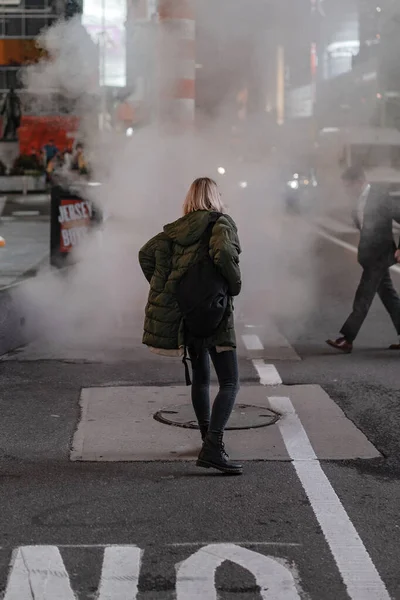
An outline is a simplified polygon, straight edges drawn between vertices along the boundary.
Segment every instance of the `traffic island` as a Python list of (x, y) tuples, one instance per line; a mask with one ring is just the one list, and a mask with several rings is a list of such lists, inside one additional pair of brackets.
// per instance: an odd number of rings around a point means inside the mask
[[(80, 397), (81, 417), (73, 441), (70, 457), (72, 461), (194, 461), (201, 447), (200, 433), (195, 427), (194, 415), (191, 411), (189, 389), (181, 386), (155, 387), (111, 387), (83, 389)], [(266, 387), (258, 385), (243, 385), (240, 391), (231, 426), (247, 420), (247, 425), (254, 425), (254, 414), (241, 415), (244, 406), (256, 407), (259, 415), (277, 416), (269, 426), (241, 428), (227, 431), (225, 438), (228, 451), (236, 460), (291, 461), (291, 456), (281, 434), (282, 423), (290, 434), (291, 443), (295, 445), (298, 438), (305, 431), (318, 459), (327, 460), (366, 459), (381, 457), (379, 452), (345, 415), (333, 400), (318, 385)], [(154, 415), (168, 415), (188, 423), (189, 427), (176, 427), (156, 419)], [(213, 387), (212, 396), (218, 391)], [(296, 416), (294, 420), (292, 411), (291, 406)]]

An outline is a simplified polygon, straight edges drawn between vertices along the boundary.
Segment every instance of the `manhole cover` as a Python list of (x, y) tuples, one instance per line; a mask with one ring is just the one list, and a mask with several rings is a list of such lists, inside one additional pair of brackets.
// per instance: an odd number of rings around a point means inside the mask
[[(236, 404), (226, 429), (230, 430), (249, 429), (265, 427), (275, 424), (280, 419), (280, 414), (268, 408), (264, 408), (250, 405), (240, 404)], [(163, 408), (154, 415), (154, 419), (162, 423), (173, 426), (192, 429), (199, 429), (195, 418), (193, 409), (191, 405), (180, 405)]]

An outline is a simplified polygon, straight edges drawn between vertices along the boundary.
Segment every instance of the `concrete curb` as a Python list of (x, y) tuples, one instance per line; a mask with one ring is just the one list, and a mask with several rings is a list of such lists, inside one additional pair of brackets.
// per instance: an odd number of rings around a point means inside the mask
[(12, 286), (0, 290), (0, 356), (1, 356), (33, 340), (35, 337), (29, 322), (28, 310), (19, 297), (17, 286)]

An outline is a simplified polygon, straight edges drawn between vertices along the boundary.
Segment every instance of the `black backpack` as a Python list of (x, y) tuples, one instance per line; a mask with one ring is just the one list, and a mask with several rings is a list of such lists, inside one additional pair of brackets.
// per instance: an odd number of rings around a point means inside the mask
[(183, 362), (185, 366), (186, 380), (187, 385), (190, 385), (190, 378), (187, 363), (187, 347), (189, 346), (195, 351), (205, 347), (208, 339), (216, 332), (224, 317), (228, 303), (228, 283), (218, 270), (209, 255), (209, 245), (213, 227), (222, 214), (213, 212), (210, 216), (210, 220), (206, 230), (201, 240), (200, 253), (200, 259), (190, 266), (178, 282), (176, 290), (176, 299), (184, 321), (185, 341), (185, 350)]

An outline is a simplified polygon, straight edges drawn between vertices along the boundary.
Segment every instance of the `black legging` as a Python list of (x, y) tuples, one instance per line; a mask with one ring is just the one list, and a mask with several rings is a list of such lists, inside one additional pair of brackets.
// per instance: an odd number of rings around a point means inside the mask
[[(208, 427), (210, 432), (219, 434), (223, 432), (232, 412), (239, 388), (239, 376), (236, 350), (217, 352), (215, 348), (205, 349), (195, 356), (193, 351), (189, 351), (192, 362), (193, 373), (192, 384), (192, 402), (198, 422), (201, 427)], [(216, 397), (211, 412), (210, 403), (210, 355), (218, 378), (219, 386), (219, 391)]]

